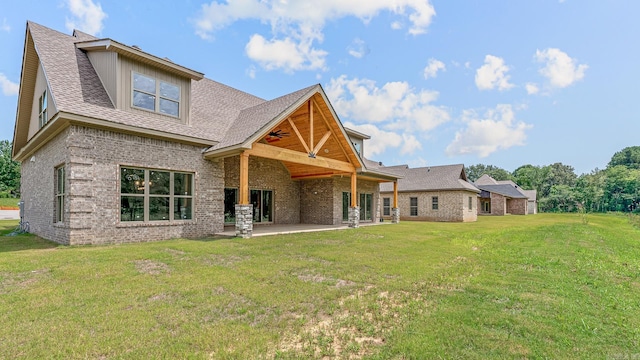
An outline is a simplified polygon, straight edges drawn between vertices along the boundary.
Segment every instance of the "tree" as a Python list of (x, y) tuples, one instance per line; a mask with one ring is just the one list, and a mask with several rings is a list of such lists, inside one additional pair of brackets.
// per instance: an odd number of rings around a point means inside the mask
[(585, 211), (590, 212), (600, 212), (605, 211), (605, 196), (604, 185), (606, 178), (606, 172), (596, 168), (589, 174), (582, 174), (577, 180), (574, 192), (577, 201), (581, 203), (584, 207)]
[(514, 180), (512, 174), (505, 170), (499, 167), (492, 165), (476, 164), (478, 165), (472, 165), (468, 167), (465, 167), (465, 172), (469, 181), (474, 182), (484, 174), (486, 174), (499, 181), (504, 180)]
[(608, 167), (612, 167), (620, 165), (624, 166), (629, 169), (640, 169), (640, 146), (634, 146), (630, 147), (627, 147), (620, 151), (615, 153), (609, 162)]
[(7, 192), (15, 194), (19, 194), (20, 178), (20, 164), (11, 158), (12, 144), (7, 140), (2, 140), (0, 143), (0, 192)]
[(640, 200), (640, 170), (634, 169), (629, 169), (623, 165), (617, 165), (606, 169), (606, 178), (604, 184), (604, 190), (607, 201), (607, 209), (613, 211), (627, 211), (629, 206), (635, 201)]
[(539, 190), (541, 197), (546, 197), (550, 195), (550, 191), (553, 186), (564, 185), (571, 187), (575, 186), (577, 180), (577, 176), (574, 171), (573, 167), (559, 163), (555, 163), (550, 165), (549, 165), (542, 168), (542, 177), (543, 181)]
[(541, 167), (528, 164), (520, 167), (516, 169), (513, 173), (514, 180), (521, 188), (526, 189), (532, 190), (534, 189), (540, 191), (541, 186), (543, 178), (543, 171)]

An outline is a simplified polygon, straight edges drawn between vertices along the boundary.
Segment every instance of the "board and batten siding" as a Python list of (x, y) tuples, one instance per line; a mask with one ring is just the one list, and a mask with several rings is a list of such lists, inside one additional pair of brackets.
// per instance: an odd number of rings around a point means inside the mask
[(48, 122), (57, 111), (54, 100), (51, 94), (46, 77), (42, 68), (41, 62), (38, 66), (36, 76), (31, 113), (29, 124), (28, 137), (29, 141), (40, 129), (39, 120), (39, 100), (46, 88), (47, 94), (47, 120)]
[[(142, 113), (147, 116), (153, 116), (164, 120), (179, 121), (189, 125), (190, 87), (191, 83), (190, 79), (177, 76), (145, 64), (139, 63), (120, 56), (120, 68), (119, 72), (120, 80), (120, 89), (117, 98), (118, 107), (123, 110)], [(181, 91), (180, 98), (179, 119), (172, 116), (166, 115), (136, 108), (132, 106), (132, 73), (134, 72), (153, 77), (159, 80), (180, 86)]]
[(120, 108), (119, 104), (117, 103), (118, 83), (119, 78), (118, 69), (118, 54), (110, 51), (91, 51), (87, 53), (88, 57), (95, 70), (115, 107)]

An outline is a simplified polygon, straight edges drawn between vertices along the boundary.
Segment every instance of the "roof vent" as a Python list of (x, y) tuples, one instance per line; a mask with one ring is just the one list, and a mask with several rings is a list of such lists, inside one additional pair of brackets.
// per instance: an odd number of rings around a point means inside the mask
[(141, 50), (141, 48), (137, 45), (132, 45), (132, 47), (136, 49)]
[(381, 166), (384, 164), (380, 161), (379, 163), (378, 161), (378, 165)]
[(174, 62), (169, 58), (167, 57), (164, 57), (164, 61), (165, 60), (172, 63)]

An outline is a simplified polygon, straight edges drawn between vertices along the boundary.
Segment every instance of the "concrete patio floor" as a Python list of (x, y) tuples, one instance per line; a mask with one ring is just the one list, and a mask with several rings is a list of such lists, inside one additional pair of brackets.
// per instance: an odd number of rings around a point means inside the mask
[[(348, 229), (348, 225), (344, 224), (336, 225), (299, 224), (254, 224), (253, 229), (253, 237), (283, 234), (326, 231)], [(225, 226), (224, 231), (215, 235), (235, 237), (235, 226)], [(382, 223), (360, 223), (360, 227), (373, 226), (378, 225), (391, 224), (391, 222), (384, 222)]]

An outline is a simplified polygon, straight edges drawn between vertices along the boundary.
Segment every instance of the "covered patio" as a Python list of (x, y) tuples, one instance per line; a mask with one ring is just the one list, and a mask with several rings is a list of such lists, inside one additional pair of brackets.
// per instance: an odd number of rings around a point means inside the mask
[[(313, 231), (346, 227), (359, 227), (361, 219), (376, 224), (379, 218), (377, 202), (380, 182), (397, 182), (397, 176), (366, 167), (361, 155), (335, 114), (321, 87), (317, 85), (303, 93), (289, 95), (290, 99), (277, 99), (261, 108), (254, 108), (239, 117), (246, 120), (242, 127), (229, 131), (244, 133), (235, 137), (246, 140), (231, 144), (219, 144), (205, 153), (205, 158), (213, 160), (223, 158), (234, 163), (225, 162), (225, 213), (233, 214), (235, 235), (246, 238), (260, 234), (258, 230), (264, 227), (267, 233), (304, 230)], [(285, 178), (297, 186), (288, 185), (287, 191), (272, 189)], [(275, 179), (273, 175), (278, 169), (268, 161), (279, 163), (285, 170)], [(264, 159), (254, 163), (250, 174), (250, 159)], [(234, 208), (228, 203), (233, 197), (237, 201)], [(397, 195), (394, 194), (394, 207), (397, 207)], [(271, 178), (265, 171), (271, 172)], [(263, 124), (259, 129), (256, 124)]]

